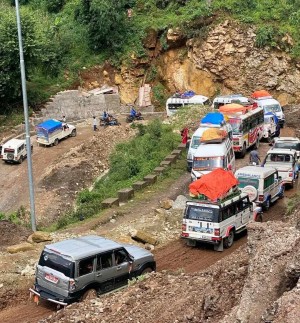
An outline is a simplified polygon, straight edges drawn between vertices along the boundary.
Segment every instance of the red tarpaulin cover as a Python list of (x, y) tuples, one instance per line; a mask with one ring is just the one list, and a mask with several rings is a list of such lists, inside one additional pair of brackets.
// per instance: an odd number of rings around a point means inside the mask
[(247, 107), (243, 106), (243, 105), (235, 103), (232, 103), (224, 105), (219, 108), (219, 112), (228, 113), (245, 112), (247, 111)]
[(213, 201), (221, 197), (230, 190), (230, 189), (238, 184), (238, 180), (236, 179), (231, 171), (227, 171), (221, 168), (218, 168), (209, 173), (204, 175), (199, 179), (193, 182), (189, 186), (189, 192), (196, 196), (200, 194), (204, 195)]
[(271, 94), (265, 90), (259, 90), (254, 92), (253, 92), (251, 96), (253, 99), (257, 99), (263, 97), (271, 97)]

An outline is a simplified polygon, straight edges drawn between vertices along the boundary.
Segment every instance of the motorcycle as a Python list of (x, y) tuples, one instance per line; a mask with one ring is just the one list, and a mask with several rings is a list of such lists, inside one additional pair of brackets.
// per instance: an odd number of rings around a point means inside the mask
[(107, 118), (101, 117), (100, 120), (100, 126), (118, 126), (122, 124), (118, 121), (118, 119), (111, 115), (110, 116), (109, 114)]
[(144, 118), (139, 111), (135, 116), (131, 115), (127, 116), (126, 118), (126, 122), (129, 123), (130, 123), (137, 120), (144, 120)]

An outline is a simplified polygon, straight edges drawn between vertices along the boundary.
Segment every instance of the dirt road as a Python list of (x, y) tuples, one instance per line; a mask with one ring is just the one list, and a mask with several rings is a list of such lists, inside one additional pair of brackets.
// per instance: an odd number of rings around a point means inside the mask
[[(221, 253), (213, 251), (211, 246), (202, 245), (196, 248), (187, 247), (183, 241), (178, 236), (170, 243), (157, 248), (154, 252), (156, 258), (158, 271), (165, 270), (183, 270), (187, 272), (196, 272), (205, 269), (219, 260), (230, 255), (237, 249), (245, 245), (247, 238), (245, 234), (241, 234), (236, 240), (232, 248), (228, 249)], [(170, 186), (169, 190), (153, 192), (145, 192), (143, 200), (137, 203), (128, 204), (124, 206), (124, 211), (120, 206), (120, 212), (123, 212), (122, 216), (115, 221), (100, 226), (98, 222), (91, 222), (81, 226), (68, 230), (77, 234), (86, 232), (92, 228), (98, 234), (107, 234), (109, 238), (114, 231), (130, 222), (148, 215), (151, 209), (157, 208), (161, 199), (167, 197), (174, 199), (178, 195), (184, 193), (190, 181), (190, 174), (186, 173)], [(25, 290), (19, 295), (15, 295), (15, 299), (19, 304), (5, 309), (0, 312), (0, 322), (13, 323), (17, 319), (19, 323), (28, 322), (38, 322), (38, 320), (49, 315), (55, 309), (47, 304), (43, 303), (38, 307), (27, 300), (28, 295)], [(276, 202), (275, 206), (271, 207), (269, 211), (264, 213), (264, 220), (277, 220), (282, 217), (285, 211), (285, 198)], [(265, 143), (261, 143), (258, 151), (262, 158), (270, 147)], [(237, 168), (248, 165), (248, 153), (244, 159), (237, 159)], [(281, 135), (293, 135), (293, 130), (288, 128), (284, 128)], [(285, 194), (287, 197), (292, 195), (297, 191), (297, 186), (292, 190), (287, 190)], [(83, 140), (84, 132), (82, 132), (82, 137), (80, 135), (75, 139)], [(149, 223), (145, 222), (145, 227), (153, 225), (149, 219)], [(38, 160), (37, 152), (40, 150), (36, 150), (34, 158)], [(72, 138), (68, 142), (62, 144), (71, 144)], [(53, 149), (53, 161), (57, 155), (56, 156)], [(5, 167), (14, 167), (9, 165), (5, 165)], [(180, 231), (180, 223), (177, 230)], [(91, 129), (86, 129), (87, 133)], [(143, 203), (143, 207), (141, 209), (141, 203)], [(44, 168), (40, 165), (41, 170)], [(118, 234), (117, 230), (114, 234)], [(56, 147), (50, 147), (55, 149)]]

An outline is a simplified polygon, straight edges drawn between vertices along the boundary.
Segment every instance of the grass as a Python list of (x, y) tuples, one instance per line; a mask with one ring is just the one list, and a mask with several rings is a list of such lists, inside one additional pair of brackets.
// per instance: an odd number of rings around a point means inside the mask
[(289, 198), (286, 203), (286, 215), (288, 216), (292, 214), (300, 205), (300, 193), (296, 193), (293, 197)]

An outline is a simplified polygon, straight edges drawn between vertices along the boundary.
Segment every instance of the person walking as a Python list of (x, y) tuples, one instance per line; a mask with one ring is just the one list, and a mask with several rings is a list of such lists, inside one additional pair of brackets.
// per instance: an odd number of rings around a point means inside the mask
[(96, 131), (97, 129), (97, 121), (95, 116), (93, 116), (93, 130)]
[(62, 120), (62, 122), (66, 123), (66, 119), (65, 115), (63, 115)]
[(252, 164), (259, 165), (259, 164), (261, 161), (258, 154), (257, 149), (256, 151), (255, 149), (250, 152), (249, 160), (250, 164)]

